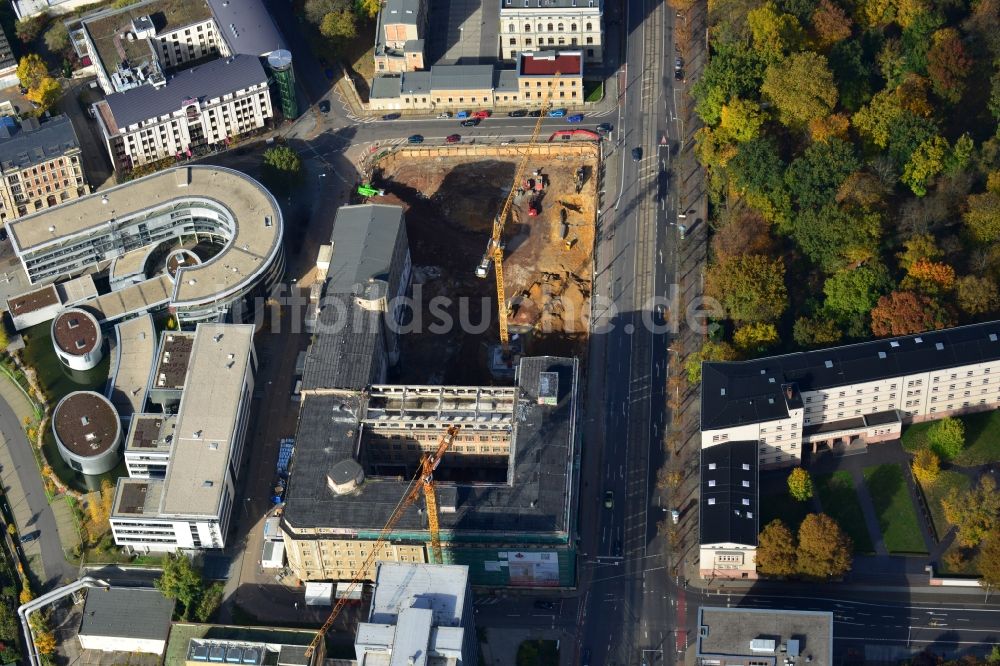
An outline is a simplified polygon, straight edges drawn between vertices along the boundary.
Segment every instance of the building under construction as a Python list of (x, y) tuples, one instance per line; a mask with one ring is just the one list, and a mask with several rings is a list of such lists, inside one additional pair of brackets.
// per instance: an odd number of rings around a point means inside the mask
[[(301, 580), (350, 580), (361, 569), (390, 517), (408, 490), (424, 454), (435, 452), (444, 433), (455, 425), (459, 429), (434, 473), (444, 564), (468, 564), (472, 585), (568, 587), (575, 583), (575, 528), (578, 442), (577, 419), (578, 360), (551, 356), (523, 357), (517, 367), (514, 387), (390, 385), (364, 380), (385, 375), (371, 372), (370, 354), (386, 356), (381, 331), (387, 317), (375, 315), (357, 299), (339, 294), (332, 306), (323, 295), (316, 309), (316, 333), (306, 357), (295, 451), (282, 519), (289, 565)], [(380, 548), (379, 560), (426, 563), (431, 539), (426, 510), (419, 502), (399, 519)], [(404, 259), (408, 253), (370, 246), (374, 243), (396, 244), (397, 237), (356, 234), (360, 248), (334, 242), (328, 290), (336, 283), (337, 252)], [(357, 308), (361, 318), (349, 325), (343, 308)], [(379, 275), (406, 274), (375, 261)], [(363, 573), (371, 580), (375, 572), (373, 566)]]

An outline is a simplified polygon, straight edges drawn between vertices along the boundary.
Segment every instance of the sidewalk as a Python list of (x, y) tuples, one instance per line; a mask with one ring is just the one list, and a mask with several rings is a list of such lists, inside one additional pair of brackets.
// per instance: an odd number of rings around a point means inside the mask
[(537, 627), (532, 629), (497, 627), (484, 628), (476, 627), (482, 637), (479, 642), (482, 656), (480, 663), (490, 666), (507, 666), (518, 663), (516, 658), (518, 649), (522, 642), (529, 640), (553, 640), (559, 642), (559, 663), (551, 666), (571, 666), (574, 662), (575, 642), (573, 633), (556, 628)]

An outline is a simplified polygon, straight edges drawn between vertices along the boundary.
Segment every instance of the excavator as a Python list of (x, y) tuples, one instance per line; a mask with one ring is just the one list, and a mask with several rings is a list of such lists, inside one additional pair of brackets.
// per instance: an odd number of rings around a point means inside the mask
[(426, 504), (428, 528), (430, 535), (430, 561), (434, 564), (443, 564), (443, 557), (439, 529), (439, 519), (435, 484), (433, 476), (439, 465), (443, 456), (452, 444), (459, 430), (459, 426), (451, 426), (440, 436), (436, 452), (423, 455), (415, 475), (404, 494), (381, 530), (369, 554), (356, 572), (345, 593), (337, 601), (330, 615), (313, 638), (306, 650), (306, 657), (309, 658), (331, 627), (355, 589), (364, 582), (367, 571), (372, 567), (379, 556), (382, 548), (389, 540), (390, 534), (408, 507), (416, 502), (419, 496), (423, 495)]

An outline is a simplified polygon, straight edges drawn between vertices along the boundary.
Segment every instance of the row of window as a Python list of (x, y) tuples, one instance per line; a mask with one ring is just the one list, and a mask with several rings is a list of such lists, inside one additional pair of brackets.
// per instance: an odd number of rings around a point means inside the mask
[[(547, 38), (547, 45), (567, 45), (566, 38), (562, 37), (554, 38), (551, 37)], [(509, 40), (509, 45), (514, 46), (518, 44), (518, 39), (512, 36)], [(585, 38), (585, 44), (590, 45), (594, 44), (594, 38), (589, 36)], [(528, 37), (523, 39), (525, 46), (532, 46), (532, 38)], [(540, 37), (538, 39), (538, 45), (541, 46), (546, 45), (546, 38)], [(572, 37), (569, 44), (574, 46), (578, 45), (578, 40), (576, 37)]]
[[(545, 23), (547, 24), (538, 23), (536, 32), (565, 32), (565, 23)], [(589, 32), (594, 30), (592, 21), (584, 24), (584, 30)], [(516, 33), (516, 27), (514, 23), (509, 23), (507, 33)], [(578, 29), (578, 23), (570, 23), (570, 31), (575, 33)], [(532, 32), (532, 27), (530, 23), (525, 23), (523, 32)]]

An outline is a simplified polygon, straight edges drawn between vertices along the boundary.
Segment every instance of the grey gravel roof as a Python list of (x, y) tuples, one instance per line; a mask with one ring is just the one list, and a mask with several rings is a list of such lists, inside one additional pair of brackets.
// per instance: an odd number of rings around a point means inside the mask
[(472, 90), (493, 89), (493, 75), (494, 69), (492, 65), (434, 65), (431, 69), (431, 88), (435, 90)]
[(398, 238), (404, 227), (402, 208), (398, 206), (365, 204), (353, 206), (342, 206), (337, 213), (331, 237), (333, 250), (328, 273), (327, 292), (353, 293), (357, 285), (364, 285), (374, 280), (387, 280), (390, 273), (391, 261)]
[(112, 94), (107, 97), (107, 103), (118, 127), (123, 129), (130, 125), (180, 110), (182, 102), (187, 99), (202, 99), (219, 97), (267, 81), (267, 77), (259, 58), (253, 55), (239, 54), (229, 58), (219, 58), (180, 72), (169, 79), (165, 85), (159, 88), (146, 85), (122, 92)]
[(396, 75), (384, 75), (374, 77), (369, 95), (370, 99), (394, 99), (400, 97), (402, 86), (401, 87), (402, 80), (400, 76)]
[(514, 69), (499, 69), (496, 71), (495, 84), (495, 92), (518, 92), (519, 88), (518, 83), (518, 72)]
[(417, 71), (415, 72), (407, 72), (402, 75), (402, 81), (401, 90), (417, 93), (429, 93), (431, 88), (431, 77), (430, 72), (424, 71)]
[(376, 360), (381, 356), (375, 353), (377, 345), (383, 344), (381, 319), (381, 313), (362, 309), (355, 304), (354, 297), (348, 293), (329, 293), (322, 300), (316, 334), (306, 354), (303, 372), (303, 389), (342, 389), (359, 390), (378, 380)]
[[(572, 530), (571, 509), (575, 501), (572, 468), (576, 443), (578, 362), (574, 359), (555, 357), (522, 358), (518, 374), (518, 400), (511, 451), (513, 471), (511, 485), (472, 486), (440, 481), (441, 491), (456, 489), (456, 512), (440, 514), (441, 529), (455, 532), (449, 540), (462, 540), (462, 534), (477, 533), (496, 539), (529, 533), (559, 538)], [(296, 438), (296, 452), (285, 501), (284, 521), (296, 527), (337, 527), (351, 529), (380, 529), (405, 491), (406, 482), (392, 478), (368, 476), (357, 491), (336, 497), (327, 487), (326, 475), (335, 463), (355, 455), (359, 430), (360, 396), (303, 395)], [(543, 371), (559, 374), (557, 405), (538, 405), (538, 378)], [(400, 518), (396, 532), (426, 531), (424, 514), (411, 509)]]
[(224, 39), (234, 53), (263, 56), (273, 51), (287, 48), (285, 42), (261, 0), (207, 0)]
[(4, 170), (15, 168), (22, 169), (65, 154), (69, 150), (79, 148), (78, 140), (70, 118), (66, 115), (58, 115), (34, 127), (35, 123), (23, 122), (21, 126), (12, 132), (4, 128), (0, 140), (0, 163)]
[(79, 634), (89, 636), (123, 637), (143, 639), (166, 640), (169, 630), (175, 601), (165, 598), (159, 590), (148, 588), (91, 588), (87, 593)]

